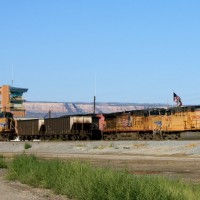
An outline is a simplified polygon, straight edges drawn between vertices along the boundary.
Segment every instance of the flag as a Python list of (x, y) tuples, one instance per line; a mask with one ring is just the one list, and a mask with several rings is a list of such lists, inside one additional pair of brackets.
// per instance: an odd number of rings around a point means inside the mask
[(182, 102), (180, 97), (175, 93), (173, 93), (173, 100), (176, 102), (177, 106), (182, 106)]
[(122, 126), (125, 127), (131, 127), (132, 125), (132, 123), (131, 116), (124, 116), (122, 119)]

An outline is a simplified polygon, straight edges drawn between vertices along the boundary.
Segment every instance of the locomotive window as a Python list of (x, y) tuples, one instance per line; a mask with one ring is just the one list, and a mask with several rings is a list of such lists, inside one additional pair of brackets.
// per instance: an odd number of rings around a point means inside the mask
[(160, 110), (160, 115), (165, 115), (166, 111), (164, 110)]
[(145, 114), (142, 112), (134, 112), (134, 116), (143, 116)]
[(175, 113), (175, 111), (173, 109), (171, 112), (171, 115), (174, 115)]
[(5, 117), (7, 118), (11, 118), (12, 116), (12, 114), (10, 113), (5, 113)]
[(159, 111), (157, 110), (152, 110), (154, 111), (150, 111), (150, 115), (159, 115)]
[(171, 111), (166, 111), (168, 117), (169, 116), (171, 115)]
[(105, 119), (112, 120), (116, 118), (116, 116), (105, 116)]
[(4, 112), (0, 113), (0, 115), (1, 119), (3, 117), (8, 118), (12, 118), (13, 116), (13, 114), (9, 112)]
[(195, 110), (195, 108), (191, 108), (191, 112), (194, 112)]
[(145, 113), (144, 114), (145, 117), (149, 116), (149, 113), (147, 112)]
[(172, 115), (176, 114), (175, 113), (175, 111), (173, 110), (168, 110), (167, 112), (166, 110), (167, 116)]

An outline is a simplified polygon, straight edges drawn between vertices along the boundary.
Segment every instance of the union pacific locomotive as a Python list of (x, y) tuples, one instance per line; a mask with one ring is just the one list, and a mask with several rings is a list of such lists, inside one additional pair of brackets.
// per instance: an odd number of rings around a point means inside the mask
[(9, 112), (1, 112), (0, 115), (0, 140), (10, 139), (14, 139), (15, 131), (15, 122), (13, 118), (13, 114)]
[(154, 140), (163, 139), (200, 139), (200, 106), (189, 106), (187, 107), (174, 107), (167, 109), (158, 108), (156, 109), (138, 110), (130, 111), (122, 113), (108, 114), (104, 115), (105, 119), (105, 122), (103, 130), (103, 139), (134, 139), (149, 140), (156, 139)]
[(0, 140), (10, 140), (18, 137), (21, 140), (29, 140), (38, 139), (49, 140), (53, 139), (72, 140), (96, 140), (100, 139), (107, 140), (160, 140), (191, 139), (200, 139), (200, 106), (186, 106), (184, 107), (172, 107), (167, 109), (161, 108), (139, 110), (135, 110), (123, 112), (104, 114), (72, 115), (55, 118), (49, 118), (41, 120), (39, 119), (31, 119), (27, 120), (13, 119), (12, 113), (2, 113), (0, 116)]

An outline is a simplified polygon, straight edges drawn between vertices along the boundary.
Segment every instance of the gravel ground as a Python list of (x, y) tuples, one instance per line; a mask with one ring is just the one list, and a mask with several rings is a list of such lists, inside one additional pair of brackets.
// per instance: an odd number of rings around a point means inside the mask
[(199, 140), (193, 141), (77, 141), (73, 142), (69, 141), (65, 142), (42, 142), (38, 141), (30, 142), (26, 142), (27, 143), (31, 144), (32, 148), (25, 150), (24, 147), (25, 142), (6, 142), (0, 142), (0, 153), (21, 153), (25, 152), (28, 153), (33, 153), (66, 154), (109, 154), (124, 155), (128, 154), (129, 155), (146, 155), (163, 156), (180, 155), (200, 157), (200, 142)]

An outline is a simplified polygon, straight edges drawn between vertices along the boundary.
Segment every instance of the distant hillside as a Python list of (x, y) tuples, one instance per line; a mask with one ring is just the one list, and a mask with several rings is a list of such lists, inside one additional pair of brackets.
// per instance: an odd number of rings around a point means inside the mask
[[(57, 117), (65, 115), (78, 114), (84, 114), (93, 113), (93, 103), (86, 103), (78, 102), (74, 103), (70, 102), (65, 103), (53, 102), (25, 102), (24, 105), (26, 109), (26, 117), (35, 118), (44, 118), (48, 117), (49, 111), (51, 111), (51, 117)], [(108, 113), (126, 111), (149, 108), (162, 107), (167, 107), (167, 105), (161, 104), (146, 104), (126, 103), (96, 103), (96, 113)]]

